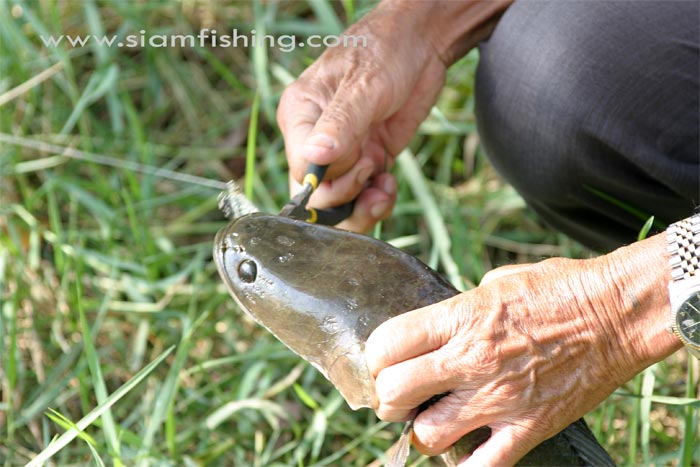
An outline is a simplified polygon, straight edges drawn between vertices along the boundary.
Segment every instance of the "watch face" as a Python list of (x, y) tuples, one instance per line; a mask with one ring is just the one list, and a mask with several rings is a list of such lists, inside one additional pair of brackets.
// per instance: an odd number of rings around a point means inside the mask
[(678, 333), (684, 338), (696, 347), (700, 347), (700, 292), (694, 292), (682, 303), (678, 310), (676, 317), (676, 325)]

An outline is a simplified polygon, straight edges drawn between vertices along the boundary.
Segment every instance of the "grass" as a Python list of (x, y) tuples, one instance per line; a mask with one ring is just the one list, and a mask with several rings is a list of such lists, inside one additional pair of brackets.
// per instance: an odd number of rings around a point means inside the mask
[[(245, 175), (245, 186), (261, 209), (274, 213), (287, 198), (286, 162), (273, 112), (283, 88), (321, 52), (307, 48), (285, 53), (277, 49), (213, 48), (124, 49), (97, 47), (44, 47), (37, 34), (129, 34), (144, 28), (151, 33), (195, 33), (203, 28), (305, 35), (335, 33), (372, 7), (366, 1), (265, 3), (147, 2), (0, 2), (0, 465), (155, 465), (367, 465), (378, 459), (397, 437), (402, 427), (379, 422), (369, 410), (352, 412), (326, 380), (237, 310), (218, 277), (210, 257), (213, 236), (226, 222), (216, 208), (217, 183), (205, 187), (196, 176), (220, 182)], [(512, 189), (498, 179), (480, 151), (473, 118), (472, 77), (477, 58), (474, 53), (454, 66), (435, 109), (397, 165), (399, 200), (394, 216), (382, 225), (379, 235), (423, 259), (457, 284), (468, 288), (493, 266), (531, 261), (554, 255), (585, 257), (591, 253), (541, 224)], [(588, 417), (589, 424), (621, 465), (700, 465), (698, 446), (698, 365), (679, 353), (629, 382)], [(414, 454), (411, 462), (425, 463)]]

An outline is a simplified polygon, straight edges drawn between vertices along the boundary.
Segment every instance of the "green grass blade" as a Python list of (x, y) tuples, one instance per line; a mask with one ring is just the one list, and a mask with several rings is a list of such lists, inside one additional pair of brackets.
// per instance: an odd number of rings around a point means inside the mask
[(77, 428), (72, 428), (55, 440), (51, 442), (48, 446), (29, 462), (26, 467), (38, 467), (42, 465), (77, 437), (83, 431), (112, 406), (132, 390), (156, 368), (173, 350), (174, 345), (165, 351), (135, 375), (106, 399), (104, 403), (97, 406), (75, 424)]
[[(124, 129), (123, 114), (124, 114), (122, 104), (117, 94), (117, 86), (110, 86), (106, 91), (105, 99), (108, 107), (111, 125), (115, 134), (121, 134)], [(88, 0), (83, 5), (88, 29), (93, 36), (97, 37), (101, 37), (105, 35), (101, 16), (97, 6), (95, 0)], [(112, 49), (98, 45), (96, 42), (92, 42), (92, 50), (100, 67), (108, 66), (109, 62), (114, 63), (111, 54)]]
[(295, 392), (300, 399), (305, 405), (314, 410), (319, 410), (319, 405), (314, 399), (302, 386), (298, 384), (293, 384), (293, 388)]
[(283, 407), (274, 402), (261, 399), (244, 399), (229, 402), (218, 408), (204, 419), (204, 427), (211, 430), (232, 417), (237, 412), (246, 409), (251, 409), (259, 411), (267, 416), (265, 417), (273, 428), (280, 426), (275, 419), (286, 419), (288, 415)]
[[(104, 404), (108, 397), (107, 389), (102, 372), (98, 356), (94, 346), (92, 335), (83, 307), (82, 293), (80, 284), (81, 280), (75, 281), (77, 309), (83, 337), (83, 341), (85, 356), (90, 370), (91, 378), (98, 404)], [(101, 416), (102, 425), (109, 450), (115, 466), (121, 466), (119, 450), (118, 431), (113, 415), (108, 407)], [(102, 307), (105, 310), (111, 300), (111, 293), (108, 293), (103, 300)]]
[(331, 455), (311, 465), (319, 467), (326, 466), (332, 466), (339, 465), (339, 461), (347, 454), (357, 449), (360, 444), (364, 442), (369, 438), (376, 436), (378, 432), (386, 428), (390, 424), (386, 422), (378, 422), (365, 431), (359, 436)]
[(465, 286), (460, 274), (459, 269), (451, 254), (451, 239), (437, 202), (429, 187), (424, 175), (414, 155), (407, 149), (400, 154), (396, 162), (402, 174), (409, 182), (414, 195), (421, 206), (423, 215), (430, 231), (432, 239), (439, 255), (440, 261), (445, 270), (447, 277), (458, 290), (464, 290)]
[(637, 465), (638, 441), (639, 437), (642, 400), (641, 388), (642, 382), (642, 374), (637, 374), (634, 379), (634, 393), (640, 395), (639, 399), (633, 402), (633, 407), (634, 407), (629, 420), (629, 435), (627, 455), (627, 460), (626, 464), (631, 465)]
[[(14, 408), (14, 402), (18, 376), (17, 361), (18, 357), (17, 346), (17, 304), (14, 299), (0, 301), (0, 342), (7, 343), (7, 347), (0, 354), (0, 362), (4, 369), (0, 378), (0, 383), (7, 388), (7, 393), (3, 399), (6, 404), (5, 412), (6, 436), (8, 443), (13, 443), (15, 434), (16, 416)], [(6, 274), (9, 251), (0, 245), (0, 290), (4, 291), (7, 280)]]
[(346, 23), (348, 25), (355, 23), (355, 7), (354, 0), (342, 0), (343, 8), (344, 8), (347, 20)]
[(207, 48), (203, 47), (196, 47), (195, 51), (209, 63), (212, 67), (230, 87), (237, 92), (247, 94), (249, 91), (230, 69)]
[[(679, 465), (685, 466), (693, 464), (693, 458), (694, 454), (698, 449), (698, 441), (700, 429), (700, 424), (698, 420), (700, 417), (700, 399), (694, 399), (699, 403), (694, 407), (688, 406), (684, 408), (683, 415), (684, 427), (684, 431), (679, 458)], [(698, 393), (698, 386), (700, 383), (700, 374), (697, 374), (696, 369), (698, 367), (697, 362), (691, 361), (688, 362), (687, 369), (686, 398), (694, 398), (700, 396)]]
[(105, 465), (97, 450), (93, 445), (89, 444), (88, 443), (88, 447), (97, 465), (97, 467), (105, 467)]
[(642, 460), (644, 465), (651, 465), (650, 439), (651, 425), (650, 419), (652, 404), (650, 396), (653, 395), (655, 379), (655, 371), (656, 365), (653, 365), (643, 371), (642, 378), (641, 394), (643, 398), (641, 402), (640, 410), (641, 424), (641, 440)]
[[(188, 318), (183, 318), (183, 334), (173, 363), (155, 401), (151, 416), (145, 429), (141, 451), (142, 459), (141, 465), (146, 465), (147, 461), (146, 453), (152, 448), (155, 440), (155, 436), (166, 418), (176, 396), (179, 386), (180, 374), (189, 356), (192, 343), (192, 337), (194, 332), (208, 317), (208, 313), (202, 313), (194, 323), (190, 323)], [(194, 300), (196, 294), (191, 297)]]
[(115, 87), (117, 81), (119, 76), (117, 65), (110, 65), (97, 71), (92, 75), (81, 96), (60, 132), (60, 134), (67, 134), (71, 132), (80, 117), (87, 107), (98, 100)]
[(260, 97), (256, 92), (253, 102), (248, 130), (248, 134), (246, 152), (245, 185), (244, 189), (246, 197), (251, 200), (253, 199), (254, 181), (254, 177), (256, 165), (256, 143), (258, 128), (259, 106)]
[(78, 438), (84, 441), (93, 447), (97, 445), (97, 443), (94, 438), (84, 431), (82, 430), (74, 423), (62, 414), (57, 411), (50, 408), (46, 413), (47, 417), (63, 428), (67, 430), (76, 430)]
[(640, 241), (646, 238), (652, 227), (654, 223), (654, 216), (650, 216), (645, 223), (640, 231), (638, 235), (638, 241)]
[(334, 10), (332, 3), (327, 0), (308, 0), (319, 22), (329, 34), (340, 34), (344, 29), (342, 24)]
[[(269, 56), (268, 47), (264, 46), (256, 46), (251, 49), (253, 72), (256, 80), (257, 92), (260, 95), (263, 112), (267, 121), (275, 122), (275, 104), (273, 100), (273, 93), (269, 77)], [(267, 33), (267, 6), (263, 6), (263, 2), (253, 1), (254, 23), (256, 32), (258, 37), (265, 37)]]
[[(602, 191), (584, 184), (584, 188), (600, 198), (609, 202), (613, 205), (616, 206), (633, 215), (646, 223), (649, 219), (654, 217), (652, 215), (632, 205), (617, 198)], [(652, 220), (652, 225), (657, 228), (662, 229), (666, 228), (666, 225), (657, 220)]]
[(632, 394), (621, 391), (615, 391), (613, 395), (636, 399), (647, 399), (652, 402), (674, 406), (689, 407), (693, 407), (700, 408), (700, 399), (693, 397), (679, 397), (655, 395), (644, 396), (640, 394)]

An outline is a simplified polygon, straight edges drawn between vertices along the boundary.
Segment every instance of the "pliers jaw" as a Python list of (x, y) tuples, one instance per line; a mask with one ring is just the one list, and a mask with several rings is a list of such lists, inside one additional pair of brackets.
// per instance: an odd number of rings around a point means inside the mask
[(354, 200), (338, 207), (327, 209), (320, 209), (310, 208), (307, 206), (310, 196), (317, 188), (324, 176), (328, 166), (320, 166), (310, 163), (304, 178), (301, 191), (294, 196), (282, 209), (278, 215), (298, 220), (326, 225), (335, 225), (351, 215), (354, 205)]
[(279, 214), (280, 216), (287, 217), (298, 220), (307, 221), (309, 216), (308, 214), (307, 205), (310, 197), (313, 191), (313, 187), (309, 184), (305, 184), (300, 192), (291, 199), (282, 209)]
[[(311, 223), (316, 223), (326, 225), (335, 225), (350, 216), (354, 207), (354, 200), (338, 207), (326, 209), (317, 209), (308, 207), (308, 202), (312, 194), (320, 183), (328, 166), (318, 166), (314, 164), (309, 164), (303, 183), (301, 191), (294, 196), (282, 209), (278, 215)], [(227, 190), (219, 195), (219, 207), (229, 219), (234, 220), (244, 215), (259, 211), (242, 192), (237, 183), (230, 181), (227, 185)]]

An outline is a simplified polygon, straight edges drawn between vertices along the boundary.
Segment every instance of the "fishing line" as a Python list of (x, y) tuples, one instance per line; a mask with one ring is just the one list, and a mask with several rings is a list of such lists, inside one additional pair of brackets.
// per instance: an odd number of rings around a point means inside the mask
[(43, 152), (53, 153), (73, 159), (97, 163), (103, 165), (132, 171), (181, 182), (189, 183), (207, 187), (221, 191), (228, 191), (228, 184), (224, 182), (153, 166), (129, 160), (125, 160), (71, 148), (12, 135), (0, 133), (0, 142), (37, 150)]

